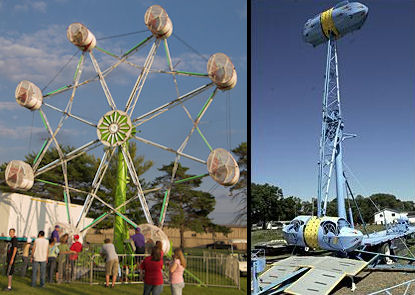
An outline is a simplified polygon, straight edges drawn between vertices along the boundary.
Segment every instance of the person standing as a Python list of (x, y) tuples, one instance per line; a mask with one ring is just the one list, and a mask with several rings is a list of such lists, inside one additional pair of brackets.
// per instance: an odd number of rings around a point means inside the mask
[(106, 282), (105, 287), (109, 287), (109, 280), (111, 274), (112, 276), (112, 283), (111, 288), (114, 288), (117, 277), (119, 265), (118, 256), (116, 252), (114, 244), (110, 242), (110, 238), (109, 240), (108, 238), (104, 240), (104, 244), (101, 249), (100, 253), (106, 260), (106, 276), (105, 274)]
[(55, 242), (59, 243), (60, 241), (59, 233), (60, 227), (59, 225), (55, 225), (55, 227), (54, 231), (52, 231), (51, 235), (51, 239), (54, 239), (55, 241)]
[(58, 259), (58, 263), (57, 282), (62, 284), (62, 280), (65, 279), (65, 281), (68, 281), (68, 273), (66, 270), (67, 260), (68, 254), (75, 253), (77, 253), (75, 251), (71, 251), (68, 244), (68, 239), (69, 235), (68, 234), (64, 234), (61, 238), (60, 240), (60, 244), (58, 246), (59, 252)]
[(12, 228), (9, 231), (10, 240), (8, 243), (7, 248), (6, 271), (6, 275), (8, 278), (8, 285), (6, 289), (5, 287), (5, 291), (11, 291), (12, 289), (12, 278), (14, 271), (14, 264), (17, 252), (17, 245), (18, 247), (17, 239), (15, 235), (15, 230), (16, 229)]
[(79, 235), (75, 234), (77, 235), (74, 235), (74, 240), (75, 242), (71, 245), (70, 250), (75, 252), (75, 253), (70, 255), (69, 258), (71, 267), (71, 271), (70, 278), (72, 280), (74, 279), (75, 265), (78, 258), (78, 252), (79, 254), (82, 250), (82, 245), (79, 241)]
[(136, 248), (135, 250), (135, 254), (144, 254), (145, 252), (145, 240), (144, 235), (139, 231), (141, 231), (139, 227), (135, 228), (135, 234), (130, 237), (132, 241), (133, 241)]
[(21, 276), (24, 277), (25, 277), (29, 261), (29, 259), (30, 249), (32, 240), (29, 236), (29, 239), (28, 237), (24, 246), (23, 245), (22, 262), (23, 262), (22, 267)]
[(173, 255), (169, 270), (170, 270), (170, 277), (171, 289), (172, 295), (182, 295), (182, 289), (185, 287), (183, 275), (184, 270), (186, 267), (186, 261), (183, 254), (182, 250), (180, 248), (176, 248)]
[(49, 245), (48, 262), (48, 281), (49, 283), (53, 283), (53, 278), (55, 275), (56, 269), (57, 257), (59, 253), (59, 249), (55, 240), (56, 239), (51, 238), (49, 241)]
[(161, 252), (161, 256), (163, 257), (164, 256), (163, 247), (162, 241), (158, 240), (158, 242), (157, 240), (155, 246), (159, 248)]
[(163, 274), (162, 276), (163, 261), (160, 248), (154, 246), (152, 250), (151, 256), (146, 257), (143, 261), (140, 266), (144, 271), (144, 290), (143, 295), (158, 295), (162, 293), (163, 287)]
[(37, 238), (34, 242), (31, 259), (33, 261), (32, 268), (32, 287), (36, 287), (37, 273), (40, 267), (40, 287), (43, 287), (45, 283), (46, 269), (46, 265), (48, 258), (49, 246), (49, 242), (45, 239), (45, 235), (44, 231), (40, 231)]

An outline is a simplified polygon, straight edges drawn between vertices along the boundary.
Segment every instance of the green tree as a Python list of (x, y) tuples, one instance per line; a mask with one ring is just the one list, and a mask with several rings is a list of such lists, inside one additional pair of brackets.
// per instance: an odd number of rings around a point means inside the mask
[(282, 210), (280, 217), (279, 215), (279, 220), (283, 220), (288, 221), (286, 220), (291, 220), (297, 216), (300, 215), (302, 207), (302, 202), (300, 198), (292, 196), (285, 198), (283, 198), (280, 202), (280, 206)]
[[(311, 202), (306, 200), (301, 202), (301, 207), (300, 214), (305, 215), (317, 215), (317, 209), (316, 205), (317, 203), (315, 198), (313, 198)], [(314, 208), (314, 213), (313, 211)]]
[[(188, 230), (199, 232), (204, 232), (221, 231), (225, 233), (229, 233), (229, 229), (225, 227), (221, 227), (214, 224), (208, 216), (214, 209), (216, 201), (214, 197), (210, 193), (201, 191), (196, 189), (203, 183), (201, 179), (197, 178), (191, 180), (175, 184), (170, 192), (170, 196), (166, 218), (166, 222), (169, 227), (178, 228), (180, 233), (180, 247), (184, 248), (184, 233)], [(168, 165), (164, 165), (158, 169), (163, 175), (155, 179), (152, 186), (161, 186), (163, 189), (153, 193), (152, 198), (155, 202), (151, 210), (154, 219), (159, 218), (165, 193), (169, 185), (170, 180), (174, 164), (173, 162)], [(176, 179), (178, 180), (196, 176), (186, 173), (189, 168), (181, 166), (179, 162), (176, 174)]]
[(278, 187), (268, 184), (259, 184), (251, 183), (251, 219), (253, 223), (257, 223), (261, 222), (264, 229), (267, 221), (277, 220), (281, 218), (283, 212), (281, 200), (283, 199), (283, 194), (282, 190)]
[(240, 176), (239, 181), (235, 185), (230, 188), (231, 195), (234, 200), (238, 201), (239, 209), (235, 218), (233, 222), (240, 223), (246, 223), (247, 219), (247, 142), (242, 142), (239, 146), (231, 151), (237, 156), (237, 161), (240, 171)]

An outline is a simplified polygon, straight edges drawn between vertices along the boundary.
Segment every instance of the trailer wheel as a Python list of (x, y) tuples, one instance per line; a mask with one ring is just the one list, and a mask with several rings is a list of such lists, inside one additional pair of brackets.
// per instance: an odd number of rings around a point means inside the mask
[[(391, 255), (391, 251), (389, 243), (384, 243), (381, 247), (380, 251), (382, 254)], [(385, 263), (389, 265), (389, 264), (393, 264), (393, 260), (389, 257), (385, 257), (381, 260)]]

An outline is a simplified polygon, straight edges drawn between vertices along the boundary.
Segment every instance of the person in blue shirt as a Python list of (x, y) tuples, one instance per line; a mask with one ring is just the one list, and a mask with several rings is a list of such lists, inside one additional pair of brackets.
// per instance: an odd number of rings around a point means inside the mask
[(135, 253), (136, 254), (144, 254), (145, 252), (145, 239), (143, 234), (141, 234), (140, 229), (138, 226), (135, 230), (135, 234), (131, 236), (131, 239), (134, 243), (136, 248)]
[(55, 228), (53, 232), (52, 230), (51, 237), (50, 239), (54, 239), (56, 243), (59, 243), (59, 231), (60, 227), (59, 225), (55, 225)]

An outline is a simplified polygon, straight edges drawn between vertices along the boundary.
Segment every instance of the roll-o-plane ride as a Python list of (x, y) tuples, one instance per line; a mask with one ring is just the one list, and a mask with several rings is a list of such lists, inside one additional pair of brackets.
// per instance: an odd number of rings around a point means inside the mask
[[(344, 173), (343, 166), (342, 144), (344, 140), (354, 137), (355, 135), (344, 133), (344, 124), (341, 109), (341, 102), (339, 89), (338, 66), (338, 61), (336, 49), (336, 41), (347, 34), (360, 29), (365, 22), (368, 14), (368, 8), (361, 3), (344, 1), (305, 22), (303, 33), (304, 41), (314, 46), (327, 42), (327, 59), (325, 77), (320, 145), (320, 155), (318, 179), (317, 216), (298, 216), (283, 228), (284, 237), (288, 244), (309, 249), (323, 249), (338, 252), (349, 253), (357, 249), (380, 249), (387, 254), (391, 254), (391, 242), (415, 232), (415, 227), (409, 226), (408, 218), (401, 218), (395, 226), (390, 226), (384, 231), (368, 234), (355, 229), (350, 205), (346, 214), (345, 198), (353, 195)], [(326, 212), (330, 186), (333, 177), (335, 177), (338, 215), (333, 217), (326, 216)]]
[(363, 4), (356, 2), (349, 3), (347, 0), (339, 3), (335, 6), (319, 14), (305, 23), (303, 33), (303, 37), (304, 41), (313, 45), (314, 46), (327, 42), (332, 37), (335, 39), (339, 39), (345, 35), (361, 28), (365, 22), (368, 14), (368, 8)]

